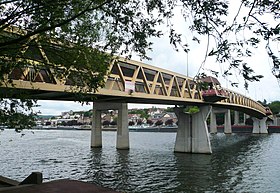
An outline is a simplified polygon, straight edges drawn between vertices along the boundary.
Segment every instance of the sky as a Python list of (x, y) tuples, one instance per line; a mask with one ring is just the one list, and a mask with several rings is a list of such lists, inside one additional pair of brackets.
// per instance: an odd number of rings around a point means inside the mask
[[(190, 46), (190, 52), (187, 54), (182, 51), (176, 52), (172, 46), (169, 43), (168, 35), (166, 33), (161, 39), (151, 39), (153, 43), (152, 47), (153, 51), (148, 53), (148, 55), (152, 60), (142, 62), (185, 75), (193, 77), (197, 74), (199, 69), (200, 69), (200, 72), (204, 72), (209, 74), (209, 69), (220, 72), (226, 69), (226, 65), (216, 63), (214, 59), (209, 58), (208, 57), (201, 70), (200, 67), (203, 61), (206, 50), (206, 44), (207, 40), (202, 38), (202, 40), (200, 44), (192, 42), (190, 38), (193, 34), (188, 29), (188, 27), (179, 16), (180, 12), (178, 11), (175, 15), (175, 26), (176, 30), (183, 33), (183, 38)], [(269, 102), (277, 100), (280, 100), (280, 86), (276, 79), (271, 72), (271, 67), (272, 63), (268, 57), (263, 46), (256, 50), (251, 58), (247, 60), (248, 64), (252, 67), (256, 74), (260, 74), (264, 76), (259, 82), (250, 83), (247, 91), (244, 87), (244, 83), (243, 79), (236, 70), (233, 76), (229, 77), (230, 81), (222, 77), (220, 75), (218, 78), (224, 88), (230, 89), (253, 99), (263, 101), (264, 99)], [(82, 105), (77, 102), (45, 101), (38, 101), (40, 107), (35, 110), (40, 110), (42, 115), (60, 115), (61, 112), (73, 110), (73, 111), (88, 110), (92, 108), (92, 104), (86, 105)], [(147, 108), (152, 106), (163, 107), (167, 107), (165, 105), (128, 104), (128, 108)], [(231, 86), (229, 81), (240, 83), (239, 84), (238, 88)], [(233, 10), (237, 8), (239, 4), (231, 4), (231, 9)], [(280, 52), (279, 45), (275, 45), (274, 49), (278, 50), (278, 55)], [(133, 56), (132, 60), (140, 60), (137, 56)], [(210, 41), (210, 50), (212, 45)], [(163, 29), (164, 32), (168, 31)], [(245, 9), (240, 11), (246, 11)]]

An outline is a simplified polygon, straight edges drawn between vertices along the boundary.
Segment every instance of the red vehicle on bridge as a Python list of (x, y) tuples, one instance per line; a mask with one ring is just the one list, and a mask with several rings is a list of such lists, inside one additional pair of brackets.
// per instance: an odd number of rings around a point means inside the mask
[(209, 76), (202, 79), (200, 80), (204, 83), (208, 84), (208, 88), (207, 90), (203, 90), (202, 95), (204, 101), (209, 102), (217, 102), (222, 100), (228, 98), (227, 94), (221, 86), (219, 81), (216, 78)]
[(269, 107), (265, 107), (266, 113), (267, 116), (272, 115), (272, 112)]

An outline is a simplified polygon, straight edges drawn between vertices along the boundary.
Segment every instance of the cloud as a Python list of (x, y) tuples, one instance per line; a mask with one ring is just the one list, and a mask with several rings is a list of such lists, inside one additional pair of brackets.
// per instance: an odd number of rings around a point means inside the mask
[[(188, 54), (179, 49), (179, 52), (176, 52), (169, 43), (169, 40), (167, 32), (162, 38), (158, 39), (154, 38), (152, 40), (154, 44), (152, 47), (153, 51), (148, 53), (152, 60), (150, 61), (145, 61), (146, 63), (185, 75), (188, 75), (193, 78), (198, 72), (204, 72), (210, 76), (210, 69), (221, 73), (218, 78), (224, 87), (245, 95), (256, 100), (263, 100), (265, 99), (270, 102), (272, 101), (279, 100), (280, 96), (280, 84), (271, 72), (272, 62), (270, 58), (269, 58), (265, 49), (265, 43), (261, 44), (257, 49), (253, 50), (253, 55), (251, 58), (245, 59), (255, 72), (256, 75), (263, 75), (264, 77), (258, 82), (250, 82), (248, 90), (244, 89), (244, 80), (238, 69), (233, 70), (233, 76), (223, 77), (220, 75), (228, 68), (229, 64), (223, 64), (217, 63), (213, 57), (207, 57), (205, 64), (204, 62), (207, 45), (207, 37), (200, 37), (200, 43), (193, 42), (192, 37), (198, 35), (191, 32), (188, 28), (190, 21), (186, 21), (181, 17), (180, 10), (175, 13), (174, 24), (174, 28), (183, 34), (182, 38), (189, 46), (190, 50)], [(236, 13), (239, 8), (240, 2), (234, 2), (236, 1), (230, 3), (230, 11), (228, 19), (228, 24), (232, 23)], [(243, 8), (240, 15), (236, 20), (242, 20), (244, 14), (248, 14), (249, 10), (245, 8)], [(251, 31), (246, 31), (241, 38), (248, 37), (252, 35)], [(279, 45), (274, 45), (271, 41), (271, 45), (276, 52), (279, 53)], [(209, 42), (209, 51), (213, 48), (215, 43), (212, 39)], [(274, 24), (276, 21), (269, 17), (265, 16), (261, 19), (271, 20)], [(238, 88), (231, 86), (231, 82), (239, 83)], [(237, 38), (234, 36), (229, 36), (229, 42), (231, 38)]]
[(69, 101), (62, 101), (44, 100), (40, 100), (39, 102), (38, 100), (38, 105), (40, 105), (39, 107), (35, 108), (36, 111), (40, 111), (42, 115), (61, 115), (61, 112), (69, 111), (71, 110), (75, 111), (79, 111), (83, 110), (86, 111), (91, 109), (92, 107), (92, 103), (88, 104), (90, 105), (84, 104), (82, 105), (81, 103)]
[[(271, 71), (271, 67), (272, 65), (270, 60), (266, 53), (265, 49), (260, 47), (259, 49), (255, 50), (252, 57), (246, 60), (255, 72), (256, 75), (263, 75), (264, 77), (258, 82), (250, 82), (248, 90), (244, 89), (244, 81), (242, 76), (238, 70), (233, 70), (233, 75), (225, 78), (221, 76), (221, 72), (227, 69), (228, 64), (218, 64), (215, 60), (211, 58), (207, 58), (206, 62), (200, 72), (204, 72), (210, 76), (210, 69), (215, 71), (220, 72), (219, 80), (223, 87), (230, 89), (254, 99), (263, 101), (265, 99), (268, 101), (272, 101), (279, 100), (280, 96), (280, 88), (279, 84), (276, 79), (273, 75)], [(197, 46), (189, 52), (188, 56), (183, 52), (177, 52), (169, 46), (165, 45), (166, 41), (162, 39), (154, 42), (153, 51), (149, 56), (153, 59), (150, 61), (148, 61), (149, 64), (181, 74), (186, 76), (187, 74), (191, 77), (194, 77), (197, 73), (204, 59), (205, 51), (204, 49)], [(239, 84), (238, 88), (231, 86), (231, 82), (235, 82)], [(188, 74), (187, 72), (188, 67)]]

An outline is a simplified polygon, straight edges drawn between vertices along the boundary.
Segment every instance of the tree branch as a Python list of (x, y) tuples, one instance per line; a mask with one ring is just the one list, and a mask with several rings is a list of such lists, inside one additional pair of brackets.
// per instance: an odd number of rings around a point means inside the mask
[(27, 39), (32, 36), (38, 34), (54, 29), (57, 27), (60, 27), (76, 19), (87, 12), (101, 8), (103, 6), (109, 2), (109, 0), (106, 1), (95, 7), (91, 8), (89, 7), (92, 5), (93, 1), (88, 5), (86, 9), (85, 9), (79, 13), (61, 22), (51, 26), (39, 29), (26, 34), (27, 35), (21, 36), (19, 38), (11, 40), (6, 42), (0, 43), (0, 47), (1, 47), (17, 43)]

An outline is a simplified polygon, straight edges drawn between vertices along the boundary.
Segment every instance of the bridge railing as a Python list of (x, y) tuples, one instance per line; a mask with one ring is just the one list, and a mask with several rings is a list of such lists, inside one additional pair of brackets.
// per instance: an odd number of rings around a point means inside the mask
[[(127, 60), (123, 58), (118, 58), (115, 63), (112, 63), (110, 68), (111, 70), (108, 79), (110, 83), (106, 84), (106, 87), (110, 89), (115, 88), (119, 83), (123, 83), (121, 87), (117, 87), (122, 91), (125, 91), (126, 82), (132, 82), (135, 86), (135, 92), (139, 92), (154, 95), (159, 95), (171, 97), (175, 97), (197, 99), (202, 99), (201, 92), (198, 87), (191, 78), (169, 71), (155, 67), (131, 60)], [(112, 86), (114, 79), (117, 82), (119, 82)]]
[[(183, 98), (187, 101), (192, 101), (196, 100), (203, 101), (202, 90), (198, 84), (194, 82), (192, 78), (176, 73), (138, 62), (137, 61), (127, 60), (123, 58), (120, 58), (114, 62), (116, 63), (112, 63), (110, 68), (111, 72), (110, 77), (114, 77), (119, 82), (115, 84), (118, 85), (122, 85), (117, 87), (115, 86), (114, 89), (121, 91), (125, 91), (125, 84), (127, 81), (135, 84), (135, 88), (134, 92), (138, 93), (142, 93), (152, 95), (157, 95), (157, 97), (166, 96), (174, 99), (175, 98)], [(255, 109), (265, 114), (266, 110), (264, 106), (248, 97), (230, 90), (222, 88), (227, 94), (228, 98), (224, 99), (220, 103), (232, 104), (242, 106), (249, 108)], [(113, 89), (112, 85), (111, 87), (106, 87), (109, 89)]]
[(265, 107), (258, 102), (252, 99), (241, 94), (235, 92), (228, 89), (224, 89), (224, 90), (227, 94), (228, 98), (225, 99), (220, 102), (235, 104), (238, 105), (245, 106), (259, 110), (261, 112), (266, 113), (266, 111)]

